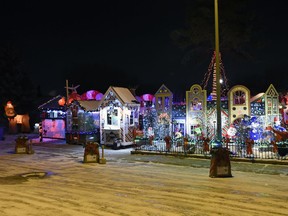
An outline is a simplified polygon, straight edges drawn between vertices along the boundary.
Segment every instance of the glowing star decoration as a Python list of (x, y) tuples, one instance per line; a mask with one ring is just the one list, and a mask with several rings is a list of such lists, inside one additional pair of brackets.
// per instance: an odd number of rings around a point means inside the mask
[(234, 137), (235, 136), (237, 132), (236, 128), (232, 125), (228, 128), (227, 133), (230, 137)]
[(5, 115), (9, 118), (13, 118), (17, 115), (14, 109), (14, 106), (13, 106), (11, 101), (8, 101), (5, 107)]

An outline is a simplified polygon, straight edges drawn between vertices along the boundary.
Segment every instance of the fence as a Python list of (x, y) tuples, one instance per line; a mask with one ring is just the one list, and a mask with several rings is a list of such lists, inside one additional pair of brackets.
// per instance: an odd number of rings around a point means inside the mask
[[(178, 140), (171, 140), (170, 146), (169, 144), (168, 146), (164, 140), (153, 140), (151, 144), (148, 139), (142, 138), (144, 139), (136, 140), (135, 139), (134, 148), (135, 151), (149, 151), (163, 153), (167, 153), (183, 155), (187, 155), (192, 154), (199, 155), (210, 156), (210, 151), (213, 147), (210, 141), (209, 148), (205, 147), (205, 143), (201, 140), (195, 141), (191, 141), (185, 144), (182, 139)], [(288, 146), (280, 146), (276, 147), (269, 143), (260, 143), (255, 142), (251, 149), (248, 149), (246, 143), (230, 142), (225, 147), (229, 149), (230, 157), (244, 158), (263, 159), (276, 159), (281, 160), (286, 159), (286, 155), (288, 154)]]

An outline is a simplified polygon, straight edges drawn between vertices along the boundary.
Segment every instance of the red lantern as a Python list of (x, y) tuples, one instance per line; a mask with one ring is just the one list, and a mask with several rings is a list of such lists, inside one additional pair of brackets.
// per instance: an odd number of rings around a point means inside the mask
[(60, 106), (64, 106), (66, 102), (65, 97), (62, 97), (58, 102), (58, 103)]

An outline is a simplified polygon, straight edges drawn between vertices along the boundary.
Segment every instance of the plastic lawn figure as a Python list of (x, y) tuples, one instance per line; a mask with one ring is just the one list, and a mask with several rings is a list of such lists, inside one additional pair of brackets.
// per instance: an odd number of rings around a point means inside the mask
[(170, 151), (171, 145), (171, 138), (169, 135), (165, 137), (164, 140), (166, 143), (166, 150), (169, 151)]
[(247, 138), (245, 142), (247, 147), (247, 155), (252, 155), (253, 154), (252, 147), (254, 143), (254, 140), (252, 139)]

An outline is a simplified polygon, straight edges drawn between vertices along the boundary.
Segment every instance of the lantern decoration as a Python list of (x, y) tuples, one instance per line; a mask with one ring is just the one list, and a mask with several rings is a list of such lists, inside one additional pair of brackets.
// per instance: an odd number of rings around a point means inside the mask
[(96, 96), (99, 92), (95, 90), (90, 90), (86, 92), (86, 96), (88, 100), (93, 100), (97, 97)]
[(103, 96), (103, 94), (99, 92), (96, 96), (95, 99), (97, 100), (101, 100)]
[(81, 98), (81, 100), (87, 100), (86, 92), (84, 93), (80, 96)]
[(63, 98), (59, 99), (58, 103), (60, 106), (64, 106), (66, 102), (65, 97), (61, 97)]
[(143, 94), (141, 97), (143, 101), (153, 101), (154, 97), (152, 94)]
[(81, 100), (101, 100), (103, 96), (103, 94), (96, 90), (90, 90), (84, 93), (80, 96)]

